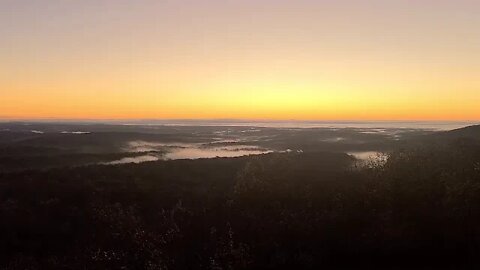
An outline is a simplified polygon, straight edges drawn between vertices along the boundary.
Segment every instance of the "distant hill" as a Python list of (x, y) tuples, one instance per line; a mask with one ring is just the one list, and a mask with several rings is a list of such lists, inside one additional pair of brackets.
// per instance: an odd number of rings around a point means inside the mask
[(422, 135), (414, 136), (407, 142), (412, 146), (426, 145), (449, 144), (453, 143), (457, 144), (460, 143), (469, 145), (473, 146), (473, 145), (477, 146), (480, 145), (480, 125), (475, 125), (447, 131), (440, 131)]
[(472, 125), (474, 126), (470, 126), (453, 130), (440, 133), (436, 134), (447, 138), (457, 139), (455, 138), (465, 138), (480, 139), (480, 125)]
[(461, 142), (465, 142), (463, 143), (469, 142), (468, 144), (474, 143), (474, 145), (478, 145), (480, 142), (480, 125), (475, 125), (466, 127), (452, 130), (448, 131), (436, 132), (432, 134), (427, 135), (420, 138), (419, 142), (424, 143), (442, 143)]

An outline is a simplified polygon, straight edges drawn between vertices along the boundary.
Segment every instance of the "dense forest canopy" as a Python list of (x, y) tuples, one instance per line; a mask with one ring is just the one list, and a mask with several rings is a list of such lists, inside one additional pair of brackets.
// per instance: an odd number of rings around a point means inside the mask
[[(435, 269), (477, 268), (480, 264), (480, 144), (478, 126), (449, 132), (421, 132), (389, 146), (388, 158), (360, 161), (332, 146), (328, 149), (306, 148), (301, 152), (275, 152), (263, 155), (223, 158), (183, 160), (162, 160), (137, 164), (106, 165), (90, 163), (79, 166), (66, 165), (53, 167), (7, 170), (7, 163), (0, 163), (4, 168), (0, 173), (0, 268), (9, 269), (315, 269), (323, 268)], [(299, 139), (290, 134), (291, 144), (311, 144), (304, 132)], [(35, 154), (41, 157), (62, 155), (55, 151)], [(3, 144), (2, 151), (11, 151), (12, 142)]]

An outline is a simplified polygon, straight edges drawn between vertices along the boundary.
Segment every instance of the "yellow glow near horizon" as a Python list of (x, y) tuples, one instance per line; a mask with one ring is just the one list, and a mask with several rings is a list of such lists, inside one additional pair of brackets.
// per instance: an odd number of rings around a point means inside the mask
[(297, 1), (189, 1), (170, 3), (155, 1), (52, 1), (47, 4), (29, 0), (21, 3), (9, 2), (0, 5), (0, 118), (122, 119), (145, 118), (186, 118), (190, 119), (215, 118), (325, 120), (480, 120), (480, 31), (480, 4), (467, 1), (442, 1), (433, 8), (427, 3), (405, 3), (401, 1), (323, 1), (303, 0)]

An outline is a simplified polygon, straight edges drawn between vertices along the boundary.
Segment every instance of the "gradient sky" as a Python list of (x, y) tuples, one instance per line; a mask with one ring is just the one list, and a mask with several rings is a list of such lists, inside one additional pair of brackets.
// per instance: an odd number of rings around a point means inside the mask
[(223, 0), (129, 0), (0, 0), (0, 118), (67, 118), (76, 119), (99, 118), (105, 119), (150, 118), (240, 118), (244, 119), (351, 120), (480, 120), (480, 1), (476, 0), (330, 0)]

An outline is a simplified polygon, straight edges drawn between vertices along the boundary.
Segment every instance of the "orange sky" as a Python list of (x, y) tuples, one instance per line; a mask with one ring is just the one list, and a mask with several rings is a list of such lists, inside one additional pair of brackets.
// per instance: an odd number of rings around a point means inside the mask
[(210, 118), (333, 120), (480, 120), (480, 2), (467, 0), (447, 1), (420, 0), (416, 1), (344, 0), (329, 1), (315, 0), (263, 0), (222, 1), (218, 0), (162, 1), (92, 0), (76, 1), (9, 0), (0, 2), (0, 118), (124, 119), (135, 118)]

